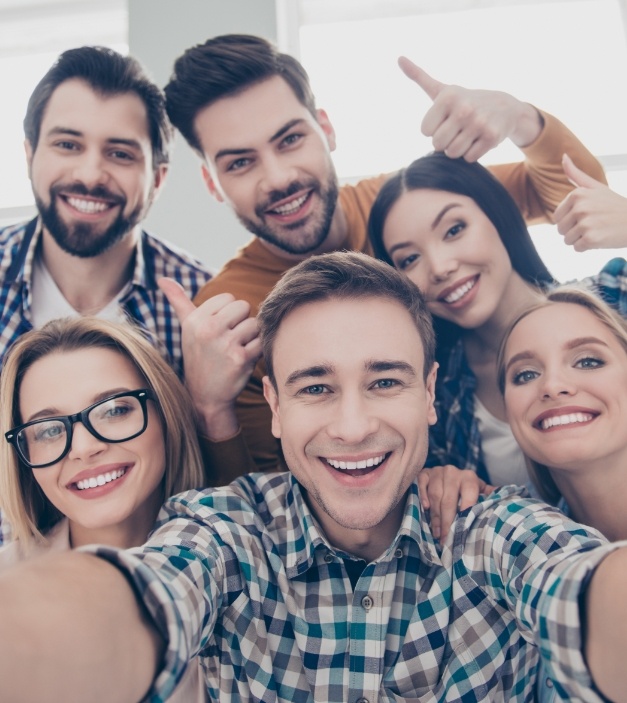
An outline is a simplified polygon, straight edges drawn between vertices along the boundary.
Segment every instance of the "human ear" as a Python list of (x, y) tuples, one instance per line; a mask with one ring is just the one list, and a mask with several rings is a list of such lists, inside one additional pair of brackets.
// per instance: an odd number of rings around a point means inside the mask
[(272, 412), (272, 419), (271, 430), (274, 437), (280, 440), (281, 434), (280, 409), (277, 391), (268, 376), (263, 376), (263, 384), (264, 396), (270, 407)]

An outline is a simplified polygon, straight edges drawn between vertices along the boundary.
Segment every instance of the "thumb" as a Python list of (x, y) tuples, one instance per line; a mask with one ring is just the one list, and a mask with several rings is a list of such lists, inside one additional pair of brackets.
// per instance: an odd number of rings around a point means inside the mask
[(168, 301), (174, 310), (181, 324), (196, 308), (196, 307), (183, 288), (178, 282), (171, 278), (163, 277), (158, 279), (157, 284), (166, 297)]
[(577, 167), (566, 153), (562, 158), (562, 164), (563, 170), (568, 179), (577, 187), (582, 187), (593, 188), (603, 184), (593, 178)]
[(398, 60), (399, 66), (406, 76), (413, 81), (424, 90), (433, 101), (445, 85), (432, 77), (425, 71), (409, 59), (401, 55)]

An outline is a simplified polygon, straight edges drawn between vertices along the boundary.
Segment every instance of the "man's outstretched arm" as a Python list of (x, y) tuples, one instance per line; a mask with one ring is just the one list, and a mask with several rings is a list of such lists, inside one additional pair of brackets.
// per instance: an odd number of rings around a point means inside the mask
[(589, 669), (596, 684), (602, 693), (615, 703), (627, 703), (627, 695), (625, 655), (627, 651), (627, 600), (624, 596), (627, 592), (627, 547), (611, 552), (597, 567), (589, 585), (586, 601), (586, 627), (585, 653)]
[(164, 649), (163, 640), (137, 600), (133, 590), (121, 571), (102, 559), (85, 553), (69, 552), (50, 555), (25, 562), (0, 574), (0, 699), (5, 703), (39, 702), (89, 703), (136, 702), (143, 699), (151, 686)]

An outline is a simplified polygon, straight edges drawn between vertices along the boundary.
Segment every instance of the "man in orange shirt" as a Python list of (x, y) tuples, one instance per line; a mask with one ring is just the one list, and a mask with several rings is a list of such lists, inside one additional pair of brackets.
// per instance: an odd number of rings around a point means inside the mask
[[(243, 470), (276, 468), (281, 448), (270, 432), (270, 411), (262, 395), (263, 363), (256, 364), (260, 353), (254, 317), (259, 306), (282, 274), (302, 259), (316, 254), (345, 249), (369, 252), (366, 232), (369, 210), (386, 176), (365, 179), (356, 185), (339, 185), (330, 153), (335, 149), (335, 132), (324, 110), (317, 109), (305, 69), (293, 57), (281, 53), (265, 39), (247, 35), (225, 35), (188, 49), (175, 63), (173, 77), (165, 89), (169, 117), (201, 158), (203, 179), (212, 195), (229, 206), (254, 237), (195, 297), (196, 309), (174, 284), (166, 281), (162, 286), (183, 322), (186, 377), (216, 465), (237, 461)], [(440, 83), (407, 59), (400, 60), (401, 69), (429, 95), (434, 103), (423, 119), (422, 131), (433, 139), (433, 148), (473, 162), (508, 137), (524, 151), (525, 161), (490, 168), (516, 201), (528, 222), (546, 221), (572, 187), (561, 168), (562, 154), (569, 153), (584, 171), (603, 180), (602, 167), (569, 130), (555, 118), (503, 92), (469, 89)]]

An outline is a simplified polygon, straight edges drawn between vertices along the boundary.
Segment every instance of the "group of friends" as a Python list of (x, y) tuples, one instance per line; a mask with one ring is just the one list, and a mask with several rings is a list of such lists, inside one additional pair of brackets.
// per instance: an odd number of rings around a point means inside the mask
[[(24, 123), (26, 156), (38, 213), (34, 220), (0, 230), (0, 423), (6, 440), (0, 449), (0, 700), (5, 701), (195, 701), (322, 702), (627, 701), (627, 674), (622, 659), (627, 643), (627, 518), (622, 510), (627, 480), (627, 434), (623, 429), (627, 389), (627, 261), (613, 258), (596, 277), (561, 286), (533, 248), (527, 225), (549, 220), (576, 250), (627, 246), (627, 200), (608, 188), (600, 163), (557, 118), (506, 93), (442, 84), (405, 57), (399, 67), (433, 101), (420, 126), (435, 150), (395, 173), (340, 186), (331, 160), (336, 136), (327, 114), (317, 107), (303, 65), (258, 36), (225, 34), (188, 49), (177, 61), (164, 92), (150, 81), (137, 61), (100, 46), (64, 51), (31, 95)], [(193, 256), (142, 230), (142, 221), (165, 181), (174, 127), (199, 155), (204, 182), (254, 236), (215, 276)], [(524, 161), (485, 168), (477, 160), (507, 138), (522, 150)]]

